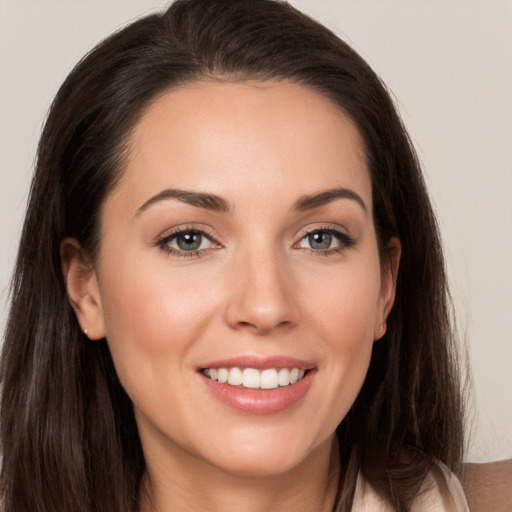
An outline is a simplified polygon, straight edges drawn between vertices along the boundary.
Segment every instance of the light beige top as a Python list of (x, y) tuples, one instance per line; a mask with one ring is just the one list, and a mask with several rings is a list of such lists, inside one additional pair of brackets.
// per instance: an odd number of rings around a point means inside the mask
[[(470, 512), (460, 483), (456, 476), (443, 467), (446, 474), (447, 488), (448, 494), (442, 490), (436, 481), (432, 476), (428, 477), (423, 487), (424, 491), (419, 493), (413, 504), (411, 512)], [(352, 512), (393, 512), (392, 508), (359, 474), (356, 486), (353, 505)]]

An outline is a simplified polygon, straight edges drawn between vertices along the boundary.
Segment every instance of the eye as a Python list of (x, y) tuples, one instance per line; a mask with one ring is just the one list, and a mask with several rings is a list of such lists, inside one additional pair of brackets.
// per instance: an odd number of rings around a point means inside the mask
[(180, 230), (164, 237), (157, 241), (157, 245), (163, 250), (170, 254), (180, 257), (191, 257), (203, 255), (208, 249), (210, 249), (221, 247), (213, 241), (211, 237), (201, 230), (191, 229), (180, 229)]
[(175, 235), (168, 243), (169, 246), (179, 250), (188, 251), (194, 251), (207, 248), (208, 246), (208, 242), (212, 242), (206, 236), (201, 233), (200, 232), (190, 232), (186, 232)]
[(317, 229), (310, 232), (301, 239), (297, 245), (298, 248), (307, 249), (322, 254), (337, 253), (354, 245), (355, 240), (345, 233), (332, 229)]
[(333, 242), (337, 245), (338, 241), (331, 233), (324, 231), (318, 231), (307, 235), (302, 241), (301, 245), (303, 248), (305, 243), (309, 244), (309, 248), (319, 250), (324, 250), (329, 249), (333, 247)]

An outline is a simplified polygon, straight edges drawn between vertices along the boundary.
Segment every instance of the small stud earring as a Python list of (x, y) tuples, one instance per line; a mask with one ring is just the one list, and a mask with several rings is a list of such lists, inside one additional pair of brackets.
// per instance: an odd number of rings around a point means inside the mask
[(83, 331), (86, 336), (88, 335), (88, 328), (85, 328), (87, 329), (83, 329), (85, 330)]

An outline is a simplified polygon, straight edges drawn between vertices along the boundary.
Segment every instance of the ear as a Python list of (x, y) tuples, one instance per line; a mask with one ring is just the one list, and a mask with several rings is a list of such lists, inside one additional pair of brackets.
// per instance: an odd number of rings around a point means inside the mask
[(394, 303), (396, 291), (396, 284), (401, 254), (401, 245), (400, 240), (396, 237), (392, 237), (389, 242), (387, 248), (386, 260), (382, 262), (381, 279), (381, 291), (379, 299), (379, 306), (374, 329), (374, 341), (383, 337), (386, 331), (387, 327), (386, 321)]
[(106, 336), (103, 313), (96, 273), (91, 264), (85, 261), (79, 242), (75, 239), (69, 238), (65, 238), (61, 244), (60, 250), (63, 276), (69, 300), (76, 314), (79, 323), (82, 329), (90, 339), (100, 339)]

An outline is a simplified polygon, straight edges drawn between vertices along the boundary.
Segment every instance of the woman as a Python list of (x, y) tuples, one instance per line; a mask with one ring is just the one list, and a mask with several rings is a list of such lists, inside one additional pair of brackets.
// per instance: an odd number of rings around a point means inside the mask
[(415, 154), (389, 96), (376, 75), (356, 53), (326, 29), (284, 3), (268, 0), (179, 0), (164, 13), (139, 20), (101, 43), (71, 72), (54, 101), (44, 129), (13, 283), (12, 304), (2, 358), (2, 495), (5, 511), (294, 510), (465, 510), (465, 502), (455, 477), (462, 455), (462, 410), (440, 239)]

